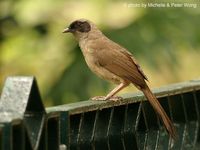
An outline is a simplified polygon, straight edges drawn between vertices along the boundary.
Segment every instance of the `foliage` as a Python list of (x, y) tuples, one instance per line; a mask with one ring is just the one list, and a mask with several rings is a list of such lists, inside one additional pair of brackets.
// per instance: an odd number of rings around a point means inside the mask
[(0, 63), (0, 89), (3, 85), (3, 82), (8, 75), (35, 75), (41, 88), (41, 93), (45, 101), (46, 105), (50, 105), (66, 103), (87, 99), (91, 96), (105, 94), (110, 88), (110, 84), (98, 78), (90, 72), (85, 63), (80, 50), (74, 38), (70, 35), (62, 34), (61, 31), (73, 20), (79, 18), (87, 18), (95, 22), (98, 26), (108, 37), (124, 46), (131, 51), (140, 63), (143, 69), (151, 81), (151, 85), (158, 86), (165, 84), (199, 77), (200, 72), (195, 64), (199, 63), (198, 59), (200, 56), (200, 9), (186, 8), (151, 8), (146, 9), (126, 8), (123, 1), (94, 1), (90, 0), (80, 1), (66, 1), (62, 0), (58, 1), (48, 0), (28, 0), (30, 1), (22, 0), (15, 1), (9, 0), (4, 0), (0, 2), (0, 24), (1, 28), (0, 33), (1, 48)]

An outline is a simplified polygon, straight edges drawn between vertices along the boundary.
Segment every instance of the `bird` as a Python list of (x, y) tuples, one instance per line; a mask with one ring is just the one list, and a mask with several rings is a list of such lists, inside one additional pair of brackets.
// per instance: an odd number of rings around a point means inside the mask
[(148, 79), (147, 77), (134, 57), (129, 51), (120, 45), (116, 43), (104, 35), (96, 25), (92, 22), (86, 19), (79, 19), (70, 23), (68, 27), (63, 30), (63, 33), (72, 33), (77, 41), (82, 52), (85, 60), (88, 66), (91, 70), (93, 72), (99, 77), (114, 83), (118, 85), (115, 88), (105, 96), (97, 96), (92, 98), (92, 100), (111, 100), (116, 101), (122, 99), (121, 97), (115, 95), (130, 84), (133, 84), (138, 89), (143, 92), (143, 93), (152, 106), (154, 110), (162, 120), (166, 130), (169, 134), (172, 139), (176, 139), (176, 131), (175, 127), (165, 111), (147, 84)]

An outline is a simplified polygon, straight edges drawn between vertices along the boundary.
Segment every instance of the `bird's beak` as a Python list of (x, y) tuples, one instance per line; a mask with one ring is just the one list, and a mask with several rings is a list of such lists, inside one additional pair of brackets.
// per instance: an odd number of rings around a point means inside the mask
[(72, 31), (68, 28), (65, 28), (62, 33), (67, 33)]

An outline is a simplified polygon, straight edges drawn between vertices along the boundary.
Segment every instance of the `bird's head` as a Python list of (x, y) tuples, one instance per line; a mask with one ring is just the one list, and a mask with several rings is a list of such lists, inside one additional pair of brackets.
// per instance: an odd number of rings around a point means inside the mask
[(99, 36), (97, 35), (102, 34), (100, 30), (98, 30), (96, 26), (91, 21), (84, 19), (78, 19), (80, 20), (76, 20), (71, 23), (68, 27), (64, 29), (63, 33), (72, 33), (78, 40), (87, 38), (90, 34), (91, 37)]
[(68, 27), (64, 29), (63, 33), (71, 33), (75, 35), (75, 37), (80, 38), (87, 36), (90, 31), (91, 31), (92, 27), (91, 23), (89, 23), (91, 22), (85, 19), (78, 19), (80, 20), (76, 20), (71, 23)]

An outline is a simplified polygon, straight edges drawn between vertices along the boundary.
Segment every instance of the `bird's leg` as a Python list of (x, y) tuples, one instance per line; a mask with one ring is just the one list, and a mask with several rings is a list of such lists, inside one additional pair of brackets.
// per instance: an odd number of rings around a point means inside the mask
[(111, 100), (116, 101), (122, 99), (121, 97), (113, 97), (113, 96), (124, 88), (128, 86), (130, 84), (126, 82), (123, 82), (121, 83), (109, 93), (107, 95), (105, 98), (105, 100)]
[(118, 96), (114, 97), (113, 96), (117, 93), (124, 88), (130, 84), (126, 82), (122, 82), (124, 83), (121, 83), (109, 93), (105, 96), (97, 96), (90, 99), (93, 100), (109, 100), (116, 101), (122, 99), (122, 98)]

